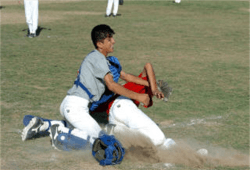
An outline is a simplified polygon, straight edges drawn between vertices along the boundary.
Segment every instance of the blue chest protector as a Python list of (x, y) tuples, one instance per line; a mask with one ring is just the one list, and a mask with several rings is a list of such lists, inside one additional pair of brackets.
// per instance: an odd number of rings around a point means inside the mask
[[(110, 63), (109, 68), (111, 72), (113, 75), (113, 79), (117, 84), (118, 82), (122, 68), (120, 64), (118, 59), (117, 58), (113, 56), (109, 56), (108, 58), (107, 56), (107, 61), (108, 59)], [(100, 104), (104, 103), (110, 99), (110, 98), (114, 96), (114, 93), (108, 89), (106, 88), (105, 92), (104, 93), (101, 97), (99, 101), (96, 101), (92, 103), (90, 107), (90, 111), (94, 111)]]

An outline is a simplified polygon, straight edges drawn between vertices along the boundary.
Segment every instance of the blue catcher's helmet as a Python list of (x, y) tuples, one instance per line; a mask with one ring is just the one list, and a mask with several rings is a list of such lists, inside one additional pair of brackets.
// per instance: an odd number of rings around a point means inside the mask
[(95, 141), (92, 147), (92, 154), (97, 161), (103, 166), (108, 165), (113, 165), (121, 163), (125, 154), (125, 151), (121, 144), (113, 135), (108, 135), (104, 134), (95, 140)]

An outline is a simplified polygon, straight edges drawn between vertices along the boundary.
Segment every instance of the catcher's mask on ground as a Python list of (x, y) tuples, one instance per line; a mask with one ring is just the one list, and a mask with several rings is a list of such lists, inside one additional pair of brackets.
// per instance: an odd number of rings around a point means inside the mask
[(112, 135), (111, 136), (107, 135), (102, 135), (102, 136), (95, 140), (95, 141), (92, 148), (92, 154), (97, 161), (103, 166), (108, 165), (113, 165), (121, 163), (125, 153), (124, 149), (119, 141)]

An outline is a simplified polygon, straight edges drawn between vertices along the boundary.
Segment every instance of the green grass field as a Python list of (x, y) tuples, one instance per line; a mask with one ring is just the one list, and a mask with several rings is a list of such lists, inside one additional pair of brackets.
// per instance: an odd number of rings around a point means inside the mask
[[(20, 132), (23, 128), (22, 119), (24, 115), (30, 114), (53, 119), (62, 119), (59, 113), (59, 106), (67, 91), (72, 85), (81, 62), (84, 57), (94, 48), (91, 41), (90, 32), (95, 25), (104, 23), (110, 25), (115, 31), (115, 52), (111, 55), (118, 56), (124, 71), (136, 75), (140, 73), (145, 63), (149, 62), (153, 64), (157, 79), (166, 80), (174, 90), (168, 104), (154, 98), (154, 106), (148, 109), (141, 108), (148, 115), (161, 127), (166, 136), (179, 141), (183, 141), (195, 148), (206, 147), (213, 158), (220, 155), (216, 163), (205, 163), (191, 167), (184, 164), (176, 165), (175, 169), (216, 169), (220, 170), (235, 169), (248, 169), (249, 165), (249, 11), (249, 1), (182, 1), (179, 5), (170, 1), (125, 1), (124, 5), (119, 7), (119, 16), (115, 18), (104, 18), (107, 1), (95, 1), (69, 2), (65, 1), (56, 2), (40, 1), (39, 12), (39, 25), (42, 29), (39, 36), (33, 39), (25, 37), (27, 27), (25, 20), (23, 2), (13, 1), (3, 1), (1, 11), (1, 169), (123, 169), (165, 169), (160, 163), (155, 164), (127, 158), (119, 165), (107, 167), (100, 167), (90, 155), (81, 152), (71, 153), (57, 151), (52, 148), (48, 137), (22, 142)], [(231, 159), (226, 158), (237, 154)]]

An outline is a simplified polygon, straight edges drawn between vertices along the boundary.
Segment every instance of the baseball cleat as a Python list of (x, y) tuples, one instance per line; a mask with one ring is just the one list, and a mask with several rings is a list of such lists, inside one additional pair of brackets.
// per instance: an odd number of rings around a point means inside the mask
[(44, 124), (42, 120), (43, 119), (37, 118), (39, 117), (35, 117), (31, 119), (28, 124), (23, 130), (21, 137), (22, 137), (22, 141), (24, 141), (28, 139), (30, 139), (40, 132), (40, 127)]
[(28, 38), (32, 38), (36, 37), (36, 34), (32, 33), (27, 36)]
[[(39, 118), (40, 119), (45, 122), (47, 122), (45, 121), (49, 122), (49, 125), (52, 120), (51, 119), (47, 119), (36, 116), (30, 115), (25, 115), (23, 119), (23, 125), (26, 126), (28, 125), (31, 120), (35, 117)], [(65, 122), (62, 121), (62, 123), (66, 124), (65, 123)]]

